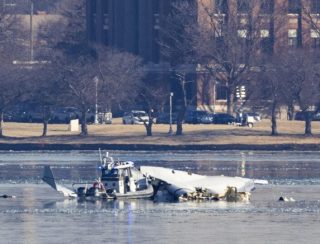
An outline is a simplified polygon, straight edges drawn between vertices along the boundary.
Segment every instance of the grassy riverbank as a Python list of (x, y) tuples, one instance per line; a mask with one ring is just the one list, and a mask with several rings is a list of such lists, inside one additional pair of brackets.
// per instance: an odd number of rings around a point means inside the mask
[(120, 119), (115, 119), (113, 124), (109, 125), (88, 125), (89, 134), (87, 137), (79, 136), (79, 133), (69, 131), (68, 125), (57, 125), (59, 124), (48, 125), (48, 137), (41, 137), (42, 128), (42, 124), (20, 123), (5, 123), (4, 128), (4, 138), (0, 138), (0, 145), (29, 144), (52, 145), (60, 144), (65, 145), (83, 145), (104, 144), (118, 146), (116, 145), (137, 146), (142, 145), (171, 146), (175, 147), (180, 146), (210, 146), (215, 145), (219, 146), (228, 145), (235, 149), (244, 145), (248, 148), (256, 146), (271, 145), (277, 146), (281, 149), (280, 145), (295, 145), (297, 149), (300, 145), (307, 149), (311, 146), (320, 147), (320, 122), (313, 122), (312, 127), (314, 136), (308, 137), (304, 136), (304, 122), (300, 121), (279, 121), (278, 126), (279, 136), (270, 136), (270, 131), (271, 125), (269, 120), (264, 120), (256, 125), (252, 128), (229, 125), (184, 125), (184, 136), (172, 136), (168, 135), (169, 125), (154, 125), (153, 130), (154, 135), (147, 138), (145, 129), (143, 125), (122, 125)]

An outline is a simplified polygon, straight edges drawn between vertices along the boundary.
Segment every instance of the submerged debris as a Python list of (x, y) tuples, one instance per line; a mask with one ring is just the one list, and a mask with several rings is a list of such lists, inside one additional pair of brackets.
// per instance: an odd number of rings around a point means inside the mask
[(179, 201), (195, 201), (193, 200), (200, 201), (217, 201), (223, 199), (230, 202), (245, 201), (250, 201), (251, 192), (238, 192), (236, 187), (228, 187), (226, 193), (222, 196), (218, 194), (214, 194), (210, 193), (207, 189), (200, 188), (196, 188), (195, 192), (186, 193), (182, 195), (179, 197)]
[(16, 198), (16, 196), (12, 195), (11, 195), (3, 194), (5, 195), (1, 195), (0, 197), (3, 198)]
[(287, 198), (289, 197), (280, 196), (279, 200), (277, 201), (290, 202), (296, 202), (294, 201), (296, 200), (291, 197)]

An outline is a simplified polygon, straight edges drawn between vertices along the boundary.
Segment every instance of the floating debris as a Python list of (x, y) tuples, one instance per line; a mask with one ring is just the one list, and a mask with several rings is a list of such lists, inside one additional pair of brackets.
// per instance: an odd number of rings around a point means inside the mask
[(296, 202), (294, 201), (296, 200), (291, 197), (288, 198), (288, 197), (281, 196), (278, 201), (289, 202)]
[(5, 195), (1, 195), (0, 197), (3, 198), (16, 198), (16, 196), (12, 195), (11, 195), (3, 194)]

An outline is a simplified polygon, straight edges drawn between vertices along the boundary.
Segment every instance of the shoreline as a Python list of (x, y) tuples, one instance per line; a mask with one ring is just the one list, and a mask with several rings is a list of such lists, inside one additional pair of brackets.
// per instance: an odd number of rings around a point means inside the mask
[(221, 151), (232, 150), (259, 151), (320, 151), (320, 144), (189, 144), (173, 145), (151, 144), (115, 144), (93, 143), (78, 144), (48, 143), (0, 143), (0, 151), (22, 151), (51, 150), (63, 151), (64, 150), (68, 151), (71, 150), (95, 150), (99, 149), (104, 150), (137, 151), (190, 151), (194, 150), (201, 151)]
[(67, 124), (55, 124), (49, 125), (47, 136), (41, 137), (42, 128), (42, 124), (26, 123), (6, 123), (4, 129), (4, 135), (0, 140), (0, 151), (19, 150), (96, 150), (100, 148), (104, 150), (145, 151), (168, 151), (172, 150), (179, 151), (188, 151), (195, 150), (202, 151), (206, 150), (211, 151), (223, 150), (270, 151), (320, 151), (320, 122), (313, 122), (313, 136), (304, 136), (304, 121), (278, 121), (278, 129), (279, 135), (275, 136), (270, 136), (270, 120), (263, 120), (258, 123), (252, 128), (227, 125), (203, 124), (184, 124), (184, 132), (183, 136), (170, 136), (168, 133), (168, 125), (156, 124), (153, 127), (153, 137), (147, 137), (144, 125), (123, 125), (120, 119), (115, 119), (114, 123), (110, 125), (88, 125), (88, 136), (80, 136), (78, 132), (70, 132), (69, 128)]

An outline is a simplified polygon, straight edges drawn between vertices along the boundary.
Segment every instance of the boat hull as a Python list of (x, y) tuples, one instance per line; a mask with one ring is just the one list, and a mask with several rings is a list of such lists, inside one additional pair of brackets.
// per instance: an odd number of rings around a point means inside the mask
[(123, 194), (119, 193), (115, 193), (115, 198), (128, 199), (134, 199), (151, 198), (153, 196), (154, 192), (152, 185), (148, 185), (148, 187), (146, 189), (137, 191), (135, 192), (128, 192)]

